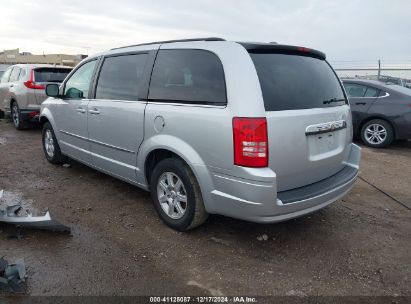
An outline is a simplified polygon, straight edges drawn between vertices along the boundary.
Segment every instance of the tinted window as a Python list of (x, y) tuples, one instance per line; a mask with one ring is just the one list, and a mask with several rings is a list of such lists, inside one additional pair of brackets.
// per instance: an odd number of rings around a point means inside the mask
[(141, 81), (147, 57), (147, 54), (139, 54), (137, 55), (126, 55), (113, 57), (109, 57), (105, 59), (100, 73), (96, 90), (96, 98), (99, 99), (138, 100), (138, 86)]
[(226, 104), (226, 93), (224, 73), (222, 65), (218, 57), (214, 54), (210, 52), (202, 50), (160, 50), (157, 56), (150, 84), (149, 99), (177, 101), (189, 103), (202, 104)]
[(287, 54), (265, 53), (252, 53), (250, 54), (255, 65), (260, 82), (266, 111), (274, 111), (329, 107), (342, 105), (346, 103), (343, 91), (337, 77), (326, 61), (310, 57)]
[(65, 85), (64, 94), (65, 98), (88, 98), (89, 89), (95, 66), (97, 61), (93, 60), (84, 64), (79, 68), (76, 71), (68, 80)]
[(20, 71), (20, 68), (16, 67), (14, 67), (11, 73), (10, 77), (9, 82), (13, 82), (18, 80), (19, 75)]
[(11, 74), (12, 68), (8, 68), (4, 73), (2, 76), (1, 81), (1, 83), (4, 83), (8, 82), (10, 74)]
[(34, 80), (37, 82), (50, 82), (61, 83), (70, 72), (72, 70), (70, 69), (47, 68), (46, 68), (38, 68), (34, 70)]
[(379, 90), (372, 87), (370, 87), (368, 86), (366, 91), (364, 97), (377, 97), (378, 95)]
[(357, 98), (360, 97), (364, 97), (365, 94), (367, 90), (367, 87), (363, 85), (348, 83), (344, 83), (344, 86), (346, 90), (348, 96), (351, 97)]

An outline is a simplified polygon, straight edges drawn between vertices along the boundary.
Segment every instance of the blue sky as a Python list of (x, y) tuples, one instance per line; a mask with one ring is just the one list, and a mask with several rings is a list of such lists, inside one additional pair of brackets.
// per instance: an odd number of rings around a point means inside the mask
[(411, 60), (411, 0), (347, 0), (343, 1), (323, 0), (293, 0), (287, 1), (253, 0), (190, 0), (154, 0), (150, 1), (130, 0), (105, 1), (51, 0), (47, 1), (31, 0), (0, 0), (1, 13), (0, 22), (0, 50), (14, 48), (35, 53), (92, 53), (119, 46), (151, 41), (193, 37), (216, 36), (237, 41), (274, 41), (286, 44), (300, 45), (315, 48), (325, 52), (330, 60), (372, 60), (380, 58), (384, 60)]

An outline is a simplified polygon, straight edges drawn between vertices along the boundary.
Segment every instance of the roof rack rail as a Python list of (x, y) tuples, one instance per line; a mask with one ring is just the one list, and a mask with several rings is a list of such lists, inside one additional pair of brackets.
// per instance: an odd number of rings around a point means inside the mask
[(216, 37), (207, 37), (205, 38), (195, 38), (187, 39), (173, 40), (159, 41), (147, 43), (138, 44), (125, 46), (121, 47), (114, 48), (110, 49), (113, 50), (131, 47), (156, 44), (161, 44), (179, 42), (184, 42), (203, 41), (226, 41), (225, 39)]

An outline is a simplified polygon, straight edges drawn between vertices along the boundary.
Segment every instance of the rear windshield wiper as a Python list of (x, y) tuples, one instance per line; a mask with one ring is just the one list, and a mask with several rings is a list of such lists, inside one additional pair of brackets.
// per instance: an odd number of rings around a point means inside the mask
[(336, 102), (340, 102), (344, 101), (345, 103), (345, 99), (344, 98), (336, 99), (338, 98), (334, 98), (327, 100), (323, 101), (323, 104), (330, 104)]

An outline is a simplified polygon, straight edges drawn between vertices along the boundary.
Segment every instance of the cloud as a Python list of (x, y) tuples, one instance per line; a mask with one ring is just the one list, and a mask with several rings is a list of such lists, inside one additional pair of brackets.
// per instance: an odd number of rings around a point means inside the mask
[(9, 0), (0, 0), (2, 11), (0, 21), (0, 50), (19, 47), (21, 51), (29, 51), (35, 53), (92, 53), (118, 46), (160, 40), (208, 36), (219, 36), (230, 40), (249, 41), (276, 41), (280, 43), (300, 45), (316, 48), (326, 52), (330, 60), (369, 59), (410, 59), (411, 41), (408, 30), (411, 26), (411, 19), (408, 15), (411, 10), (411, 2), (407, 0), (388, 1), (374, 0), (321, 1), (317, 0), (272, 1), (268, 0), (226, 0), (222, 1), (208, 0), (179, 0), (167, 1), (163, 0), (151, 1), (132, 0), (85, 1), (74, 0), (70, 1), (54, 0), (43, 2), (32, 0), (14, 0), (11, 6)]

